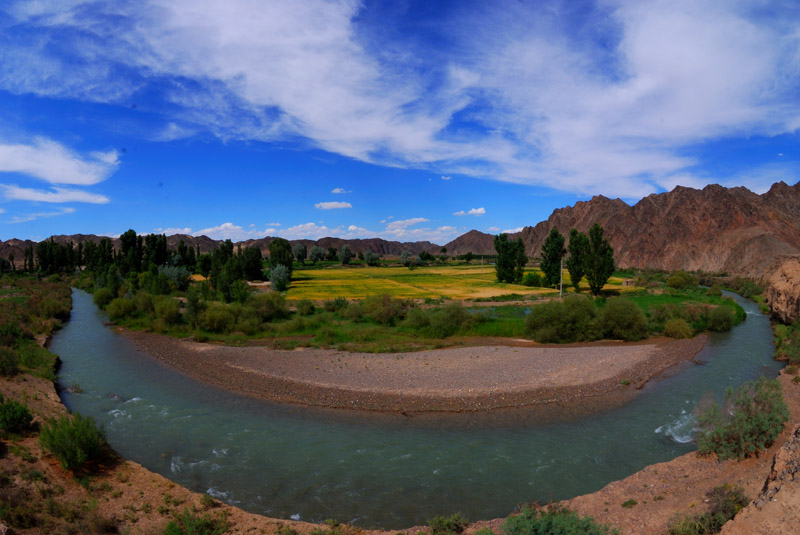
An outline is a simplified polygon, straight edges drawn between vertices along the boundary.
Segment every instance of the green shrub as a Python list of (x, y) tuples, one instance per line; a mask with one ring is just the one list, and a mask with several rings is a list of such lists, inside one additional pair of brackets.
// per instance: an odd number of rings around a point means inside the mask
[(565, 297), (562, 302), (551, 301), (532, 307), (526, 319), (526, 332), (536, 341), (542, 343), (567, 343), (598, 339), (597, 327), (594, 323), (597, 315), (593, 302), (588, 296), (572, 294)]
[(73, 417), (65, 416), (58, 419), (49, 419), (40, 433), (40, 442), (42, 446), (56, 457), (64, 468), (70, 470), (75, 470), (82, 467), (89, 461), (99, 459), (107, 452), (105, 434), (103, 429), (98, 427), (92, 417), (85, 417), (77, 414)]
[(426, 311), (419, 308), (412, 308), (406, 313), (406, 318), (403, 325), (414, 330), (418, 331), (427, 327), (430, 325), (430, 319), (428, 314)]
[(706, 295), (719, 297), (722, 296), (722, 291), (720, 286), (718, 283), (714, 283), (710, 288), (706, 290)]
[(219, 333), (227, 333), (231, 331), (235, 322), (235, 317), (228, 306), (223, 303), (216, 302), (212, 302), (205, 311), (199, 314), (197, 322), (200, 328), (210, 332)]
[(581, 516), (569, 509), (557, 506), (553, 506), (542, 509), (530, 507), (523, 509), (520, 514), (509, 517), (502, 526), (503, 535), (605, 535), (618, 534), (617, 530), (607, 525), (598, 523), (591, 516)]
[(98, 288), (94, 293), (93, 300), (96, 305), (102, 309), (104, 309), (115, 297), (112, 291), (108, 288)]
[(154, 312), (155, 308), (154, 307), (153, 296), (149, 293), (145, 291), (140, 291), (134, 296), (133, 301), (136, 308), (136, 312), (141, 315), (149, 314)]
[(24, 405), (12, 400), (5, 400), (0, 393), (0, 429), (6, 434), (18, 434), (30, 429), (33, 417), (28, 408)]
[(15, 375), (19, 372), (19, 358), (15, 350), (9, 347), (0, 346), (0, 375), (7, 377)]
[(240, 331), (247, 335), (254, 335), (262, 330), (263, 325), (259, 315), (251, 306), (245, 306), (240, 308), (236, 317), (235, 330)]
[(386, 325), (393, 325), (396, 319), (400, 317), (404, 310), (404, 305), (400, 300), (394, 299), (387, 294), (368, 296), (361, 304), (365, 314), (374, 321)]
[(289, 307), (284, 297), (276, 291), (260, 292), (252, 294), (247, 301), (248, 305), (253, 308), (263, 322), (268, 322), (289, 317), (290, 313)]
[(339, 311), (339, 315), (343, 318), (352, 321), (359, 321), (363, 319), (364, 313), (364, 307), (360, 303), (356, 302), (350, 303)]
[(688, 273), (681, 271), (679, 271), (670, 276), (666, 281), (667, 285), (673, 288), (677, 289), (681, 289), (695, 287), (698, 285), (697, 279)]
[(428, 522), (431, 529), (431, 535), (458, 535), (463, 532), (468, 523), (467, 519), (458, 513), (448, 516), (436, 516)]
[(693, 337), (694, 331), (687, 321), (681, 318), (673, 318), (665, 323), (663, 332), (665, 336), (678, 339), (684, 339)]
[(231, 285), (230, 290), (230, 294), (231, 300), (242, 304), (246, 302), (251, 292), (250, 287), (245, 281), (241, 280), (235, 280)]
[(710, 311), (708, 327), (711, 331), (724, 332), (728, 331), (732, 328), (734, 319), (733, 313), (728, 306), (718, 306)]
[(522, 281), (522, 285), (529, 287), (542, 287), (544, 283), (542, 277), (539, 273), (529, 272), (524, 275)]
[(714, 488), (708, 494), (709, 512), (698, 515), (678, 515), (672, 518), (669, 523), (669, 535), (702, 535), (719, 533), (723, 525), (730, 520), (743, 508), (749, 503), (749, 499), (745, 496), (742, 487), (727, 484)]
[(789, 410), (783, 398), (781, 384), (776, 380), (768, 380), (762, 377), (755, 381), (742, 385), (735, 391), (729, 388), (727, 392), (724, 411), (715, 402), (697, 415), (700, 428), (698, 440), (698, 452), (705, 454), (716, 453), (720, 460), (731, 458), (743, 459), (768, 448), (778, 436), (789, 418)]
[(136, 304), (132, 299), (120, 298), (114, 298), (106, 307), (106, 311), (110, 319), (114, 320), (123, 319), (132, 316), (136, 310)]
[(296, 307), (297, 313), (302, 316), (306, 316), (313, 315), (316, 310), (315, 306), (312, 301), (306, 299), (302, 299), (296, 303)]
[(223, 535), (229, 528), (226, 516), (222, 515), (218, 517), (214, 517), (207, 513), (199, 515), (187, 508), (165, 527), (164, 535)]
[(156, 318), (162, 320), (166, 325), (170, 326), (179, 324), (181, 320), (180, 303), (174, 298), (164, 296), (156, 299), (154, 305), (155, 314)]
[(629, 341), (641, 340), (647, 337), (648, 333), (646, 317), (640, 308), (632, 301), (628, 299), (618, 297), (609, 299), (602, 311), (599, 321), (599, 325), (605, 337), (612, 339), (619, 339)]
[(472, 324), (475, 319), (461, 304), (453, 302), (435, 311), (430, 315), (430, 320), (429, 331), (434, 337), (443, 338), (454, 335), (460, 330), (467, 327)]

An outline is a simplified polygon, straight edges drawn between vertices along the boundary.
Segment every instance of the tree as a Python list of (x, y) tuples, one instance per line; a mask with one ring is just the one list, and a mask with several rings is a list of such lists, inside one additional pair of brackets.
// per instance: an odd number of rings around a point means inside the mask
[(15, 263), (14, 265), (15, 256), (13, 252), (10, 252), (8, 256), (8, 262), (10, 263), (11, 271), (15, 271)]
[(297, 262), (303, 264), (308, 254), (307, 248), (305, 244), (300, 243), (296, 243), (292, 248), (293, 253), (295, 258)]
[(333, 261), (337, 260), (338, 256), (338, 252), (336, 248), (337, 247), (330, 246), (327, 251), (326, 260)]
[(542, 258), (540, 266), (544, 274), (545, 286), (553, 287), (559, 283), (561, 275), (561, 261), (566, 254), (566, 250), (564, 246), (565, 239), (563, 235), (559, 232), (557, 228), (553, 227), (542, 245)]
[(401, 253), (400, 259), (402, 264), (407, 267), (412, 268), (414, 263), (414, 259), (412, 253), (404, 249)]
[(615, 270), (615, 263), (613, 255), (613, 249), (604, 237), (604, 228), (596, 223), (591, 228), (589, 232), (589, 246), (586, 267), (586, 277), (589, 284), (591, 293), (595, 296), (599, 295), (601, 290)]
[(323, 248), (315, 245), (311, 249), (309, 258), (312, 262), (312, 264), (316, 264), (316, 262), (324, 260), (325, 256), (325, 252)]
[(280, 265), (287, 267), (289, 279), (291, 279), (294, 255), (293, 254), (291, 244), (285, 238), (274, 238), (269, 246), (270, 256), (269, 260), (271, 268), (274, 268)]
[(353, 254), (348, 244), (344, 244), (341, 248), (338, 255), (340, 261), (343, 265), (347, 265), (353, 257)]
[(570, 275), (572, 283), (576, 292), (580, 292), (579, 285), (586, 271), (586, 263), (589, 251), (589, 241), (587, 236), (573, 228), (570, 232), (570, 239), (568, 247), (569, 255), (565, 263)]
[(374, 266), (378, 265), (379, 255), (369, 250), (364, 252), (364, 259), (368, 266)]
[(525, 254), (524, 245), (520, 237), (514, 242), (508, 241), (508, 236), (504, 233), (495, 237), (494, 241), (494, 245), (497, 252), (497, 259), (495, 265), (498, 282), (518, 283), (522, 281), (523, 276), (524, 266), (527, 261)]
[(284, 264), (280, 264), (271, 269), (270, 274), (270, 278), (271, 288), (275, 291), (279, 292), (287, 289), (290, 277), (290, 273)]
[(247, 246), (240, 254), (240, 261), (244, 277), (248, 280), (258, 280), (262, 279), (262, 255), (260, 249), (255, 246)]

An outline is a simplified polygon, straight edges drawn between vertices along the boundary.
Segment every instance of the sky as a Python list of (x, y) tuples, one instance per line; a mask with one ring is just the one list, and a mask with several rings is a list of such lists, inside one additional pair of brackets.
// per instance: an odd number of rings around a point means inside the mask
[(138, 0), (134, 2), (63, 0), (4, 0), (0, 6), (0, 239), (44, 239), (54, 234), (88, 233), (115, 236), (130, 228), (143, 233), (182, 233), (237, 240), (274, 236), (316, 239), (327, 236), (445, 243), (471, 229), (492, 233), (516, 230), (546, 219), (553, 210), (600, 194), (633, 204), (645, 196), (681, 186), (744, 186), (760, 194), (779, 179), (793, 185), (800, 177), (800, 4), (794, 0), (503, 0), (406, 1), (304, 0), (300, 2), (257, 0)]

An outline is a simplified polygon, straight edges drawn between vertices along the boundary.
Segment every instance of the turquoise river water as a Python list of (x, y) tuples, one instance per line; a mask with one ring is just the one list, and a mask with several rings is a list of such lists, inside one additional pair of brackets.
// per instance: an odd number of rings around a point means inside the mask
[(74, 289), (72, 319), (55, 335), (50, 348), (64, 361), (57, 380), (64, 387), (80, 385), (82, 393), (62, 392), (62, 399), (70, 409), (91, 416), (104, 426), (110, 443), (121, 455), (196, 491), (202, 491), (250, 511), (274, 517), (319, 521), (329, 518), (362, 526), (395, 529), (424, 523), (433, 516), (461, 512), (471, 520), (505, 517), (519, 503), (567, 498), (594, 491), (654, 463), (666, 461), (694, 449), (692, 408), (709, 392), (719, 400), (726, 389), (762, 375), (774, 377), (781, 364), (773, 360), (772, 334), (768, 320), (752, 302), (737, 298), (747, 312), (747, 320), (728, 333), (710, 334), (710, 341), (697, 358), (703, 365), (683, 364), (647, 384), (635, 398), (616, 409), (581, 415), (556, 407), (547, 419), (533, 418), (525, 410), (500, 412), (489, 416), (459, 415), (422, 419), (327, 411), (273, 404), (236, 395), (197, 382), (138, 352), (133, 344), (104, 324), (107, 319), (85, 292)]

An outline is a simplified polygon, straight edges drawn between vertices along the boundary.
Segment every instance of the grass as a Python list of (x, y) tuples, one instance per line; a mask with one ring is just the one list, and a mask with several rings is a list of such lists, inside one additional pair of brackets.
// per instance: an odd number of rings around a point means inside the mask
[[(442, 298), (456, 300), (485, 300), (491, 298), (522, 300), (543, 295), (552, 295), (554, 290), (547, 288), (534, 288), (515, 284), (497, 283), (494, 265), (469, 265), (421, 266), (411, 270), (404, 267), (335, 267), (316, 269), (305, 269), (296, 271), (286, 299), (297, 300), (303, 299), (322, 300), (343, 296), (353, 299), (362, 299), (371, 295), (388, 294), (395, 298), (430, 299)], [(621, 278), (612, 277), (605, 289), (609, 291), (627, 292), (636, 289), (632, 287), (623, 287)], [(564, 275), (565, 291), (571, 283), (567, 271)], [(534, 268), (525, 272), (537, 272)]]

